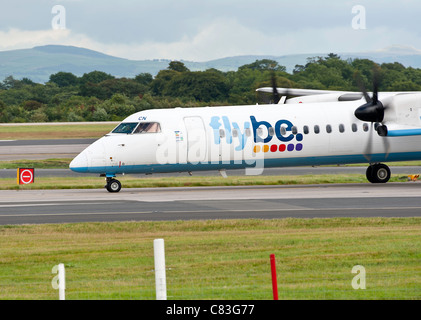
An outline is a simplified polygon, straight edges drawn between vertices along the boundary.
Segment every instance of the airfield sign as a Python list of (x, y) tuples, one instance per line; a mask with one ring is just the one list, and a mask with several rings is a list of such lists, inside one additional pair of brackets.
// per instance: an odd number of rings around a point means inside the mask
[(19, 185), (24, 184), (29, 184), (34, 183), (34, 178), (35, 174), (34, 172), (34, 168), (18, 168), (17, 173), (17, 182)]

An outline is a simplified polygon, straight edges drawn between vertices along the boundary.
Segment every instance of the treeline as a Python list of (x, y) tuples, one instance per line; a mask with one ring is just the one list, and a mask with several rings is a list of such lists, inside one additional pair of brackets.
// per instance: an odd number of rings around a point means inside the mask
[(44, 84), (35, 83), (29, 79), (25, 78), (18, 80), (9, 75), (0, 83), (0, 122), (6, 123), (12, 122), (93, 121), (118, 121), (137, 111), (156, 108), (195, 107), (210, 105), (242, 105), (259, 103), (262, 98), (256, 95), (255, 88), (271, 86), (274, 75), (278, 87), (357, 91), (361, 88), (356, 82), (356, 73), (369, 91), (372, 87), (373, 71), (375, 67), (380, 68), (380, 91), (421, 91), (421, 69), (407, 68), (399, 63), (385, 63), (378, 66), (372, 61), (365, 59), (343, 60), (337, 55), (330, 54), (328, 56), (310, 58), (305, 65), (296, 65), (292, 73), (287, 73), (285, 67), (272, 60), (260, 60), (240, 67), (237, 71), (223, 72), (214, 69), (192, 72), (182, 62), (176, 61), (170, 62), (168, 68), (159, 72), (155, 77), (147, 73), (142, 73), (133, 78), (118, 78), (100, 71), (94, 71), (79, 77), (67, 72), (60, 72), (51, 75), (48, 82)]

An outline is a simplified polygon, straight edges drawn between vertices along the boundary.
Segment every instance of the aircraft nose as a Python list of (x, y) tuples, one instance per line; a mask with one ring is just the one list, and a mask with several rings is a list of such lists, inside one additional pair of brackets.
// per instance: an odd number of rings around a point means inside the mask
[(69, 166), (69, 167), (72, 171), (79, 172), (87, 172), (88, 168), (88, 158), (86, 152), (82, 152), (72, 160)]

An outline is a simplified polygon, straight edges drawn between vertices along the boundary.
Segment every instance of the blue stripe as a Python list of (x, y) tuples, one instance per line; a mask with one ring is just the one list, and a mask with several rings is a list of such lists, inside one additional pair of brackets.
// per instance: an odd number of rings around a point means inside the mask
[(421, 135), (421, 129), (407, 129), (403, 130), (392, 130), (388, 131), (387, 136), (394, 137), (412, 136)]
[[(392, 153), (388, 155), (383, 153), (371, 155), (369, 161), (362, 155), (325, 156), (319, 157), (307, 157), (268, 159), (264, 159), (264, 168), (279, 167), (317, 166), (322, 165), (327, 165), (346, 164), (388, 162), (397, 161), (402, 161), (421, 160), (421, 152), (407, 152), (405, 153)], [(199, 171), (227, 169), (235, 169), (252, 168), (256, 166), (256, 163), (245, 162), (237, 163), (232, 161), (229, 163), (221, 163), (215, 164), (211, 163), (187, 164), (167, 164), (139, 165), (119, 167), (85, 167), (71, 168), (72, 171), (83, 173), (95, 173), (111, 175), (124, 173), (128, 174), (133, 173), (163, 173), (176, 172)]]

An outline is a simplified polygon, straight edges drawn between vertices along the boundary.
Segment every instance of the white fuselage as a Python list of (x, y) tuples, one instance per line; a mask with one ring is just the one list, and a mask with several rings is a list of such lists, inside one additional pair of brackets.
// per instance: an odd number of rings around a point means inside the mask
[[(374, 129), (372, 124), (362, 122), (354, 116), (354, 110), (364, 102), (359, 101), (341, 102), (300, 103), (280, 105), (261, 105), (218, 107), (162, 109), (142, 111), (127, 117), (122, 123), (160, 124), (160, 131), (136, 133), (110, 133), (101, 138), (87, 148), (71, 162), (70, 168), (78, 172), (97, 173), (109, 176), (125, 173), (148, 173), (230, 169), (237, 168), (256, 168), (258, 173), (266, 167), (317, 165), (413, 160), (421, 159), (421, 140), (419, 136), (397, 137), (380, 137)], [(366, 153), (368, 143), (371, 147), (369, 158)]]

